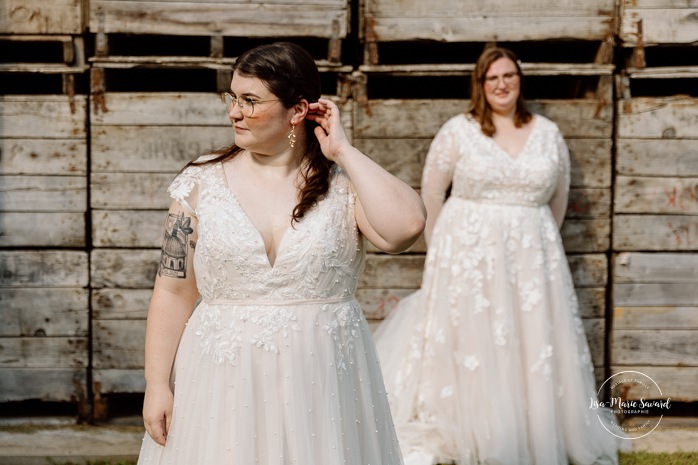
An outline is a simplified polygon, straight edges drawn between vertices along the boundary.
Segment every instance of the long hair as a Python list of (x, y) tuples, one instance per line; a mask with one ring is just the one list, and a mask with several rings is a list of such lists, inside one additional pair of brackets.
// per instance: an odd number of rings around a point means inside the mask
[[(523, 74), (518, 60), (516, 56), (511, 50), (501, 47), (488, 47), (482, 53), (478, 59), (472, 74), (470, 86), (471, 88), (471, 105), (468, 113), (474, 117), (479, 123), (482, 131), (487, 136), (492, 137), (496, 130), (492, 117), (493, 111), (486, 98), (484, 88), (486, 74), (492, 64), (497, 60), (501, 58), (509, 58), (515, 65), (521, 82), (523, 82)], [(514, 122), (516, 127), (521, 127), (532, 119), (532, 114), (526, 107), (520, 84), (519, 87), (519, 94), (517, 99), (514, 117)]]
[[(321, 95), (321, 87), (319, 71), (312, 56), (300, 46), (289, 42), (277, 42), (271, 44), (259, 46), (249, 50), (240, 55), (232, 67), (233, 72), (241, 76), (257, 78), (281, 101), (285, 108), (290, 108), (302, 99), (306, 99), (310, 103), (317, 102)], [(317, 124), (306, 119), (304, 123), (305, 127), (305, 150), (300, 160), (301, 172), (303, 179), (298, 202), (292, 213), (292, 223), (300, 220), (314, 204), (318, 202), (328, 191), (330, 169), (335, 164), (323, 155), (313, 129)], [(233, 143), (227, 147), (214, 151), (215, 157), (202, 162), (192, 161), (186, 164), (198, 166), (228, 161), (244, 150)]]

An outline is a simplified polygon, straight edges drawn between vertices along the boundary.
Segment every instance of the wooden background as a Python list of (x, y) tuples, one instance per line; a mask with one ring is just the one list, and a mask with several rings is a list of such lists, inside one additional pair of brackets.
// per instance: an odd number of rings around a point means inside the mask
[[(532, 108), (560, 125), (572, 156), (571, 194), (562, 234), (579, 299), (599, 383), (615, 372), (634, 369), (650, 375), (662, 389), (653, 396), (680, 402), (698, 402), (698, 94), (698, 68), (695, 64), (698, 8), (679, 0), (534, 0), (453, 2), (445, 0), (369, 0), (257, 1), (7, 0), (0, 5), (0, 40), (12, 59), (0, 64), (0, 77), (10, 90), (0, 96), (0, 403), (28, 400), (63, 402), (74, 406), (82, 419), (101, 420), (120, 413), (108, 408), (112, 396), (143, 393), (143, 342), (147, 307), (157, 266), (168, 200), (165, 190), (174, 175), (188, 160), (231, 141), (232, 132), (217, 93), (229, 85), (230, 65), (240, 50), (284, 37), (310, 47), (322, 72), (326, 95), (342, 105), (344, 123), (356, 146), (417, 189), (428, 145), (442, 123), (467, 107), (467, 78), (481, 49), (493, 41), (512, 47), (522, 56)], [(385, 255), (371, 249), (357, 295), (373, 327), (400, 299), (420, 286), (425, 247), (422, 239), (405, 254)], [(58, 79), (57, 91), (37, 90), (32, 84), (38, 79)], [(631, 398), (648, 394), (631, 389), (626, 395)], [(31, 45), (42, 53), (23, 53)]]

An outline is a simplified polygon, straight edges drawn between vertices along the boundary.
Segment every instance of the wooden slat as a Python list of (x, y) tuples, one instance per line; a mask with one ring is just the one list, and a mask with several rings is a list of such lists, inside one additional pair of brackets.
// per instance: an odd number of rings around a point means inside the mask
[(592, 219), (609, 218), (610, 214), (611, 194), (609, 189), (573, 188), (569, 190), (568, 205), (566, 213), (566, 218), (575, 219)]
[(575, 287), (579, 288), (590, 287), (605, 287), (607, 280), (608, 265), (606, 256), (602, 254), (585, 254), (567, 256)]
[(91, 197), (90, 201), (92, 209), (136, 209), (143, 210), (168, 209), (172, 201), (166, 190), (174, 178), (176, 173), (95, 173), (90, 177)]
[(149, 304), (152, 293), (152, 289), (97, 289), (92, 291), (91, 301), (92, 303), (92, 318), (99, 320), (126, 319), (146, 319)]
[(167, 210), (100, 211), (92, 210), (92, 232), (93, 246), (98, 247), (154, 248), (162, 247), (165, 222), (167, 218)]
[(554, 0), (508, 0), (504, 1), (478, 0), (470, 0), (466, 2), (454, 2), (450, 0), (433, 0), (427, 3), (416, 0), (366, 0), (367, 10), (372, 15), (376, 17), (384, 17), (445, 18), (471, 15), (475, 13), (495, 17), (507, 15), (516, 16), (531, 16), (536, 15), (556, 17), (605, 16), (613, 14), (614, 6), (614, 0), (591, 0), (584, 2), (577, 2)]
[[(443, 99), (387, 99), (368, 101), (368, 107), (356, 104), (354, 119), (354, 138), (432, 138), (445, 121), (467, 109), (468, 100)], [(612, 122), (613, 110), (609, 104), (599, 110), (597, 101), (581, 100), (533, 100), (528, 102), (531, 110), (549, 118), (557, 124), (564, 135), (569, 138), (597, 138), (610, 139), (612, 132)], [(371, 117), (367, 112), (370, 108)]]
[(543, 16), (538, 12), (516, 15), (509, 12), (497, 15), (485, 15), (474, 12), (467, 16), (436, 18), (429, 17), (419, 18), (375, 18), (373, 32), (381, 41), (433, 40), (444, 42), (511, 41), (544, 40), (568, 38), (587, 40), (602, 40), (609, 34), (609, 23), (614, 16), (610, 10), (606, 15), (574, 16)]
[(616, 283), (678, 283), (695, 284), (698, 280), (698, 254), (686, 253), (620, 253), (614, 259), (613, 278)]
[(603, 318), (593, 319), (584, 319), (582, 320), (585, 330), (593, 366), (597, 367), (604, 367), (605, 341), (605, 322)]
[(671, 329), (698, 330), (698, 306), (686, 307), (677, 306), (679, 307), (615, 307), (613, 315), (614, 329), (650, 329), (648, 330)]
[(72, 251), (5, 251), (0, 251), (0, 287), (22, 287), (26, 288), (47, 287), (86, 287), (88, 283), (88, 258), (86, 252)]
[(145, 390), (145, 383), (144, 372), (141, 367), (136, 369), (96, 369), (92, 371), (93, 379), (93, 383), (99, 383), (100, 388), (99, 391), (102, 394), (117, 393), (143, 393)]
[(613, 292), (613, 300), (614, 306), (687, 306), (698, 305), (698, 296), (695, 283), (620, 283), (614, 285)]
[(624, 46), (635, 46), (639, 41), (637, 25), (638, 21), (642, 21), (642, 41), (643, 45), (692, 44), (698, 40), (698, 9), (694, 3), (693, 8), (632, 8), (627, 6), (622, 9), (622, 14), (620, 18), (620, 29), (619, 33), (621, 42)]
[(29, 212), (25, 213), (3, 212), (0, 218), (0, 246), (9, 247), (81, 247), (86, 244), (85, 235), (85, 213), (39, 213)]
[(0, 33), (5, 34), (80, 34), (84, 31), (82, 9), (82, 0), (4, 0), (0, 10)]
[(86, 178), (81, 176), (26, 176), (4, 175), (0, 177), (0, 203), (3, 211), (36, 212), (85, 212), (87, 200)]
[(192, 35), (218, 35), (248, 37), (284, 37), (305, 36), (331, 38), (333, 34), (333, 20), (338, 22), (337, 36), (341, 38), (346, 37), (348, 26), (348, 7), (346, 3), (310, 2), (294, 2), (287, 4), (257, 2), (233, 3), (217, 3), (138, 1), (90, 0), (89, 28), (93, 33), (100, 30), (109, 33)]
[(360, 304), (364, 314), (367, 319), (378, 320), (385, 318), (395, 307), (402, 299), (415, 291), (415, 289), (362, 289), (356, 290), (356, 297)]
[(698, 177), (698, 141), (690, 139), (676, 140), (618, 139), (617, 144), (616, 168), (617, 174), (631, 176), (656, 176), (679, 177)]
[(613, 237), (614, 251), (691, 251), (698, 250), (698, 216), (666, 215), (618, 215), (613, 218)]
[(93, 325), (93, 368), (98, 369), (138, 369), (144, 367), (144, 352), (145, 330), (146, 325), (144, 320), (94, 320)]
[(228, 121), (223, 127), (199, 126), (94, 126), (91, 135), (91, 157), (93, 172), (159, 172), (176, 173), (188, 162), (204, 154), (232, 143), (234, 133)]
[(414, 289), (420, 286), (424, 261), (424, 255), (410, 255), (406, 254), (398, 255), (376, 254), (367, 254), (365, 268), (359, 280), (359, 285), (361, 288), (380, 289), (384, 288), (403, 289)]
[(71, 112), (70, 98), (66, 96), (54, 95), (0, 95), (0, 138), (67, 139), (86, 139), (86, 96), (74, 95), (75, 113)]
[[(643, 383), (623, 383), (624, 390), (623, 395), (629, 400), (652, 399), (665, 399), (669, 398), (674, 402), (695, 402), (698, 398), (698, 384), (696, 380), (698, 376), (698, 367), (663, 367), (640, 365), (631, 365), (629, 366), (612, 366), (611, 369), (614, 374), (626, 371), (635, 371), (651, 378), (656, 384), (649, 382), (645, 383), (642, 377)], [(627, 377), (633, 376), (630, 372)]]
[(698, 345), (696, 341), (698, 331), (692, 330), (634, 330), (616, 329), (613, 331), (611, 352), (612, 356), (612, 365), (620, 366), (625, 365), (672, 366), (698, 366)]
[(581, 288), (575, 288), (579, 305), (580, 314), (584, 318), (603, 318), (606, 313), (606, 289), (603, 287), (595, 287)]
[(617, 213), (641, 213), (646, 214), (650, 213), (667, 214), (698, 214), (698, 178), (668, 178), (616, 176), (615, 209)]
[(87, 171), (87, 145), (85, 140), (79, 139), (31, 139), (21, 138), (11, 139), (0, 139), (0, 174), (11, 175), (27, 174), (32, 175), (85, 175)]
[(0, 288), (0, 336), (87, 336), (89, 325), (88, 294), (87, 290), (78, 288), (38, 288), (32, 289), (20, 288), (14, 289)]
[(568, 252), (587, 253), (607, 251), (610, 247), (610, 227), (611, 221), (608, 219), (573, 219), (564, 221), (561, 231), (561, 234), (565, 250)]
[(628, 100), (618, 101), (618, 138), (623, 139), (627, 138), (646, 139), (671, 139), (698, 138), (698, 127), (695, 123), (698, 119), (698, 99), (681, 96), (672, 97), (639, 97)]
[(34, 399), (48, 401), (67, 402), (86, 399), (87, 387), (86, 380), (87, 370), (83, 368), (2, 368), (0, 372), (0, 402), (10, 402)]
[(77, 368), (86, 367), (88, 363), (88, 339), (84, 337), (0, 337), (0, 368)]
[(132, 250), (122, 249), (96, 249), (91, 252), (91, 285), (93, 289), (104, 288), (152, 289), (159, 264), (160, 256), (160, 249), (136, 249)]

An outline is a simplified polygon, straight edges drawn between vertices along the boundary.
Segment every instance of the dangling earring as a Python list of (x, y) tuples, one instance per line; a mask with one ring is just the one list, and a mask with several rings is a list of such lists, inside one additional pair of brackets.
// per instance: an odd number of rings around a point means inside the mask
[(296, 140), (295, 129), (295, 125), (292, 123), (291, 122), (292, 128), (290, 132), (287, 137), (288, 138), (290, 147), (293, 148), (295, 147)]

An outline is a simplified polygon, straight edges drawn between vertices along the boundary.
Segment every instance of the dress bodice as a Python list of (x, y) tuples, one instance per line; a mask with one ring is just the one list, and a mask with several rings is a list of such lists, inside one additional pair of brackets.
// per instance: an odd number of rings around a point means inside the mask
[(554, 122), (536, 114), (531, 131), (523, 148), (518, 155), (512, 156), (497, 145), (493, 139), (483, 134), (478, 123), (470, 115), (460, 114), (445, 123), (433, 141), (424, 171), (423, 186), (437, 186), (444, 189), (452, 181), (452, 197), (488, 203), (535, 206), (547, 204), (559, 182), (567, 186), (569, 173), (567, 150), (562, 137)]
[(354, 294), (364, 258), (363, 240), (358, 231), (354, 215), (354, 198), (347, 175), (337, 167), (333, 169), (329, 191), (300, 221), (289, 225), (282, 239), (274, 266), (269, 262), (261, 235), (226, 183), (221, 162), (200, 166), (190, 166), (177, 176), (168, 190), (173, 198), (198, 219), (198, 241), (195, 248), (194, 267), (198, 289), (203, 299), (209, 301), (291, 301), (347, 298)]

